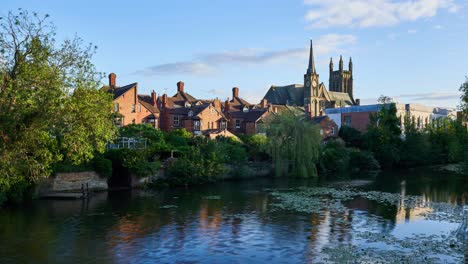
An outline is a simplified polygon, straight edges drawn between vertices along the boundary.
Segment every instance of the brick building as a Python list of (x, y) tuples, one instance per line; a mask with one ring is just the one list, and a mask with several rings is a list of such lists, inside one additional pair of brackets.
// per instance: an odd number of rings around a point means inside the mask
[(158, 104), (160, 108), (161, 118), (161, 129), (168, 131), (175, 129), (179, 129), (183, 128), (195, 134), (201, 134), (207, 131), (211, 131), (214, 133), (218, 130), (225, 130), (227, 127), (227, 120), (221, 109), (221, 104), (218, 99), (212, 100), (199, 100), (184, 91), (185, 85), (182, 81), (177, 83), (177, 92), (174, 96), (170, 97), (165, 94), (158, 98)]
[(107, 86), (103, 86), (101, 89), (113, 95), (113, 108), (116, 115), (116, 123), (119, 127), (131, 124), (150, 123), (153, 127), (158, 128), (159, 110), (155, 102), (156, 95), (154, 91), (151, 96), (142, 95), (138, 95), (138, 84), (134, 83), (119, 87), (116, 83), (116, 74), (112, 73), (108, 75), (109, 83)]

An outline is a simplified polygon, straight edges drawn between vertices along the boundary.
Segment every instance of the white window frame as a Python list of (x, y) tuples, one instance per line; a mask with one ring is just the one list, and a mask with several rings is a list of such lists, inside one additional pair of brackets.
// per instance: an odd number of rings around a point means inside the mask
[(178, 115), (174, 115), (173, 118), (173, 126), (175, 127), (179, 127), (180, 125), (180, 117)]

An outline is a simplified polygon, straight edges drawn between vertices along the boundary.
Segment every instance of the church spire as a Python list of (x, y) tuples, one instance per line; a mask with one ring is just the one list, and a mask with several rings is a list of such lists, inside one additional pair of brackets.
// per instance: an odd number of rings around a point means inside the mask
[(340, 55), (339, 67), (339, 71), (342, 72), (343, 70), (343, 62), (342, 55)]
[(313, 43), (311, 39), (310, 47), (309, 62), (309, 63), (307, 72), (310, 73), (316, 73), (314, 58), (313, 51)]
[(352, 72), (353, 68), (353, 64), (352, 59), (350, 56), (349, 65), (348, 67), (350, 72)]

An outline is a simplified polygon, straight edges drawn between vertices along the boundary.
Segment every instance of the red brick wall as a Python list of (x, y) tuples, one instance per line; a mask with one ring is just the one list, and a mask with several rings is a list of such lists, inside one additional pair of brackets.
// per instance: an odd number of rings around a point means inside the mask
[[(138, 114), (137, 111), (133, 112), (132, 111), (132, 104), (138, 104), (137, 99), (137, 91), (136, 87), (131, 89), (124, 94), (114, 100), (114, 104), (117, 103), (119, 104), (119, 109), (118, 113), (119, 113), (124, 117), (122, 125), (125, 125), (132, 124), (132, 120), (134, 119), (136, 124), (137, 123), (141, 123), (141, 119), (138, 118)], [(137, 107), (136, 110), (138, 110)]]
[(351, 127), (352, 127), (360, 131), (366, 131), (367, 127), (370, 122), (369, 114), (375, 114), (375, 112), (355, 112), (353, 113), (343, 113), (341, 117), (342, 126), (343, 125), (345, 125), (345, 117), (350, 115), (351, 119)]
[(320, 126), (323, 132), (322, 134), (322, 138), (338, 137), (338, 128), (337, 124), (330, 119), (324, 119), (320, 124)]

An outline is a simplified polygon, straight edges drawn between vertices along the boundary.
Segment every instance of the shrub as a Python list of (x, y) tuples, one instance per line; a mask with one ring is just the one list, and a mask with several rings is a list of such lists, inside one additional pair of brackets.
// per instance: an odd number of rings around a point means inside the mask
[(102, 155), (96, 155), (94, 159), (93, 160), (93, 164), (95, 171), (102, 177), (110, 179), (112, 175), (112, 161), (103, 157)]

